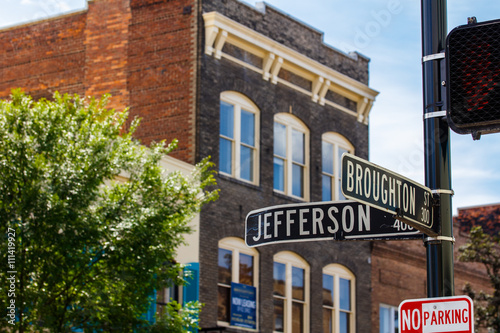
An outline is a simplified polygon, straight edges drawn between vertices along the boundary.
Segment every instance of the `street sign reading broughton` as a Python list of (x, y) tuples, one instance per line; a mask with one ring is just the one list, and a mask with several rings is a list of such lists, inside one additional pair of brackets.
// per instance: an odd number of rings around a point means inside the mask
[(247, 215), (245, 225), (245, 240), (247, 245), (251, 247), (280, 242), (324, 240), (375, 240), (398, 239), (422, 239), (423, 235), (412, 227), (393, 218), (391, 214), (354, 201), (344, 200), (345, 201), (291, 204), (268, 207), (252, 211)]
[(345, 152), (342, 156), (342, 171), (341, 188), (345, 197), (360, 202), (396, 215), (398, 219), (408, 224), (430, 236), (433, 237), (438, 235), (440, 226), (433, 223), (433, 210), (432, 193), (430, 189), (404, 177), (365, 160)]

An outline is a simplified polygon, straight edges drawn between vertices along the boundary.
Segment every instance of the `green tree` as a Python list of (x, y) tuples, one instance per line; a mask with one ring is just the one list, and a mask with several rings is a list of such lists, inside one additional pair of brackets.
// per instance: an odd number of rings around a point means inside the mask
[(486, 234), (480, 226), (476, 226), (471, 229), (470, 234), (470, 238), (466, 245), (462, 246), (459, 250), (460, 253), (459, 260), (465, 262), (474, 262), (483, 264), (486, 269), (493, 290), (493, 294), (489, 294), (483, 291), (475, 292), (469, 283), (464, 286), (464, 292), (469, 295), (474, 302), (475, 314), (475, 328), (484, 327), (496, 332), (500, 332), (500, 254), (499, 250), (500, 242), (500, 237)]
[[(134, 120), (126, 130), (128, 111), (118, 112), (106, 108), (107, 97), (99, 100), (54, 94), (53, 100), (35, 100), (18, 90), (13, 90), (10, 100), (0, 101), (0, 229), (2, 236), (0, 255), (2, 273), (0, 297), (3, 313), (7, 308), (7, 316), (2, 316), (0, 330), (67, 332), (79, 328), (89, 332), (116, 332), (149, 331), (151, 326), (142, 314), (146, 313), (154, 291), (173, 283), (183, 283), (182, 267), (174, 261), (176, 248), (183, 243), (183, 235), (191, 231), (188, 223), (204, 204), (217, 197), (211, 163), (205, 160), (198, 164), (188, 178), (177, 172), (165, 173), (159, 164), (162, 157), (176, 148), (176, 141), (166, 146), (164, 142), (152, 144), (148, 149), (131, 137), (140, 122)], [(175, 308), (159, 324), (178, 323), (185, 326), (197, 326), (185, 318), (187, 314), (196, 314), (198, 306), (194, 304), (188, 309)], [(11, 319), (9, 305), (15, 302), (15, 327)]]
[(175, 301), (171, 301), (167, 306), (167, 314), (161, 317), (151, 328), (150, 333), (183, 333), (192, 328), (198, 328), (197, 321), (200, 306), (198, 302), (192, 302), (188, 303), (183, 307)]

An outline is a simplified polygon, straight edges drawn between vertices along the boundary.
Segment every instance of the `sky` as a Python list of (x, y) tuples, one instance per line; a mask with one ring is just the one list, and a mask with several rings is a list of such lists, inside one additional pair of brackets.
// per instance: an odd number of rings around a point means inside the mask
[[(268, 0), (266, 3), (322, 32), (325, 43), (345, 53), (357, 51), (370, 59), (369, 71), (370, 77), (369, 86), (379, 92), (370, 114), (370, 133), (369, 160), (374, 163), (424, 185), (424, 163), (422, 87), (421, 15), (420, 0)], [(453, 215), (457, 214), (457, 208), (500, 203), (500, 133), (484, 135), (477, 141), (473, 141), (471, 135), (459, 135), (452, 132), (450, 140), (453, 199)], [(64, 13), (86, 9), (86, 0), (0, 0), (0, 29), (14, 25), (42, 19)], [(468, 17), (475, 16), (481, 22), (500, 18), (500, 0), (447, 0), (448, 31), (467, 22)], [(247, 0), (247, 4), (254, 6), (257, 1)]]

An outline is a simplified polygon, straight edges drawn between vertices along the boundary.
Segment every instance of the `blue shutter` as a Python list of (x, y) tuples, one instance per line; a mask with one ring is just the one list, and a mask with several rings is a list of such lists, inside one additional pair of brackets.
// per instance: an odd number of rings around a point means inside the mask
[(153, 324), (156, 320), (156, 309), (157, 297), (157, 293), (156, 289), (153, 293), (153, 295), (149, 297), (150, 302), (150, 306), (146, 314), (145, 313), (146, 320)]
[[(183, 287), (183, 305), (191, 301), (199, 301), (199, 263), (187, 263), (185, 269), (185, 270), (190, 272), (190, 276), (186, 279), (186, 283)], [(189, 331), (193, 333), (197, 333), (199, 331), (196, 329), (190, 329)]]
[(183, 287), (183, 304), (192, 301), (199, 301), (199, 263), (187, 263), (185, 269), (185, 270), (190, 272), (191, 276), (186, 279), (186, 283)]

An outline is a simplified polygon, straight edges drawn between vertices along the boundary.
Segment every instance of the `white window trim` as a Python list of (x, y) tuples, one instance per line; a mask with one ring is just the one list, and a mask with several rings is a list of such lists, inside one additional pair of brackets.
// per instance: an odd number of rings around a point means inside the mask
[[(240, 93), (233, 91), (225, 91), (220, 94), (220, 100), (233, 105), (234, 107), (234, 120), (233, 127), (234, 139), (227, 139), (232, 141), (232, 167), (231, 174), (228, 174), (219, 170), (220, 173), (245, 182), (257, 185), (259, 184), (259, 171), (260, 163), (259, 159), (260, 125), (260, 112), (257, 106), (249, 99)], [(253, 152), (253, 181), (249, 181), (240, 177), (240, 163), (241, 131), (241, 109), (251, 112), (255, 115), (254, 132), (254, 140), (255, 140)], [(220, 136), (220, 130), (219, 132), (219, 138)]]
[[(304, 316), (303, 320), (304, 324), (304, 333), (309, 333), (310, 319), (310, 290), (310, 271), (308, 263), (298, 255), (289, 251), (283, 251), (274, 255), (273, 262), (277, 262), (286, 265), (285, 299), (284, 324), (284, 332), (290, 332), (292, 325), (292, 318), (290, 314), (292, 313), (292, 267), (304, 269)], [(278, 333), (280, 332), (272, 331)]]
[[(253, 256), (254, 260), (253, 265), (254, 265), (253, 278), (253, 285), (256, 289), (256, 301), (257, 305), (256, 318), (257, 326), (256, 330), (246, 328), (237, 326), (238, 330), (255, 331), (259, 329), (258, 325), (259, 321), (259, 285), (258, 281), (259, 271), (259, 253), (256, 249), (248, 247), (242, 239), (235, 237), (226, 237), (228, 238), (221, 239), (218, 244), (218, 249), (220, 248), (232, 251), (232, 265), (231, 278), (232, 282), (239, 282), (239, 257), (240, 253), (241, 253)], [(230, 323), (218, 320), (217, 323), (218, 326), (230, 327)], [(217, 282), (217, 286), (220, 284)]]
[(175, 300), (173, 296), (176, 294), (173, 290), (175, 288), (178, 295), (178, 299), (176, 300), (179, 304), (183, 304), (183, 290), (182, 286), (176, 285), (172, 285), (174, 286), (163, 288), (161, 292), (163, 293), (163, 294), (164, 303), (170, 303), (172, 299)]
[(334, 277), (334, 304), (333, 308), (334, 312), (334, 321), (335, 327), (333, 327), (333, 332), (339, 332), (340, 330), (339, 324), (340, 320), (339, 298), (340, 292), (339, 287), (340, 283), (339, 282), (340, 278), (350, 280), (351, 291), (350, 295), (351, 299), (350, 326), (349, 333), (356, 333), (355, 321), (356, 317), (355, 308), (356, 310), (355, 287), (356, 283), (354, 274), (349, 270), (345, 267), (339, 264), (331, 264), (323, 267), (323, 274), (330, 275)]
[[(275, 192), (284, 194), (291, 197), (306, 201), (309, 201), (310, 191), (309, 187), (310, 183), (309, 176), (310, 165), (309, 160), (309, 131), (307, 127), (303, 122), (293, 115), (285, 113), (279, 113), (274, 115), (274, 122), (276, 122), (286, 126), (286, 147), (285, 168), (284, 172), (285, 176), (284, 192), (272, 188)], [(291, 172), (293, 163), (292, 158), (292, 128), (304, 134), (304, 161), (305, 163), (304, 168), (303, 191), (304, 197), (297, 196), (292, 194), (292, 185), (293, 181)]]
[[(355, 154), (355, 150), (353, 145), (342, 135), (334, 132), (327, 132), (322, 135), (322, 141), (329, 143), (333, 145), (333, 169), (334, 173), (333, 178), (331, 174), (325, 173), (322, 169), (322, 175), (330, 176), (332, 180), (332, 184), (331, 184), (333, 191), (332, 201), (339, 200), (340, 196), (340, 188), (337, 183), (339, 181), (336, 171), (340, 174), (341, 166), (341, 161), (338, 155), (339, 148), (347, 149), (351, 154)], [(322, 153), (322, 160), (323, 158), (323, 151)]]

